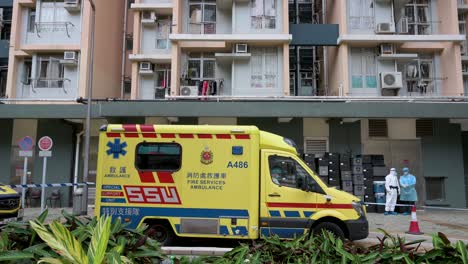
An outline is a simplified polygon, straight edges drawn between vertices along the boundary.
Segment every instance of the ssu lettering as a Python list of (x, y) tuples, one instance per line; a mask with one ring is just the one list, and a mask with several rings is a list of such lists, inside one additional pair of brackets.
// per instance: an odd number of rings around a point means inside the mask
[(181, 201), (177, 191), (176, 187), (154, 186), (124, 186), (124, 187), (129, 203), (155, 204), (181, 204)]

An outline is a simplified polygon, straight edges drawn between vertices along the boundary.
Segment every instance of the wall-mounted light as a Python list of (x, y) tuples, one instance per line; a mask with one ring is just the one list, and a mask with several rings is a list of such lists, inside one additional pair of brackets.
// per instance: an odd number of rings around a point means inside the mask
[(292, 122), (290, 121), (294, 118), (290, 117), (279, 117), (278, 120), (279, 123), (287, 123)]

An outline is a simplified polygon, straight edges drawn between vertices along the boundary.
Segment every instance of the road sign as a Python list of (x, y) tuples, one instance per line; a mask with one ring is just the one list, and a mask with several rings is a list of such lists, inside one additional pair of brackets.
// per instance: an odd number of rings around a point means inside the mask
[(34, 145), (34, 141), (32, 137), (28, 136), (26, 136), (22, 138), (18, 143), (19, 148), (24, 151), (28, 151), (32, 150)]
[(53, 145), (53, 141), (50, 137), (46, 136), (43, 137), (38, 140), (38, 145), (39, 149), (43, 151), (47, 151), (51, 150), (51, 149)]
[(50, 151), (39, 151), (39, 157), (50, 157), (52, 156), (52, 152)]
[(33, 151), (29, 150), (20, 150), (19, 152), (19, 156), (22, 157), (32, 157), (33, 155)]

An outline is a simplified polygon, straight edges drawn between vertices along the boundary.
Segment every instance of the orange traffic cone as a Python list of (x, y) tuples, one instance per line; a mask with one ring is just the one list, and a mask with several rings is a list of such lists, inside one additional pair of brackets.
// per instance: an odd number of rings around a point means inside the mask
[(416, 214), (416, 207), (414, 204), (412, 207), (411, 218), (411, 220), (409, 230), (410, 231), (406, 232), (407, 234), (420, 235), (424, 234), (424, 233), (420, 231), (418, 222)]

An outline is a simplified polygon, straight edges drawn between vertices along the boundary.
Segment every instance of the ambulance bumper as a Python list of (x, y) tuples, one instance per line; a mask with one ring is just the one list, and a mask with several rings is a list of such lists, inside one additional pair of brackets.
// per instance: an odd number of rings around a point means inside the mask
[(349, 239), (352, 241), (364, 239), (368, 237), (369, 233), (369, 226), (367, 218), (365, 216), (361, 216), (359, 219), (355, 220), (350, 220), (345, 222), (347, 226), (347, 228), (349, 232)]

